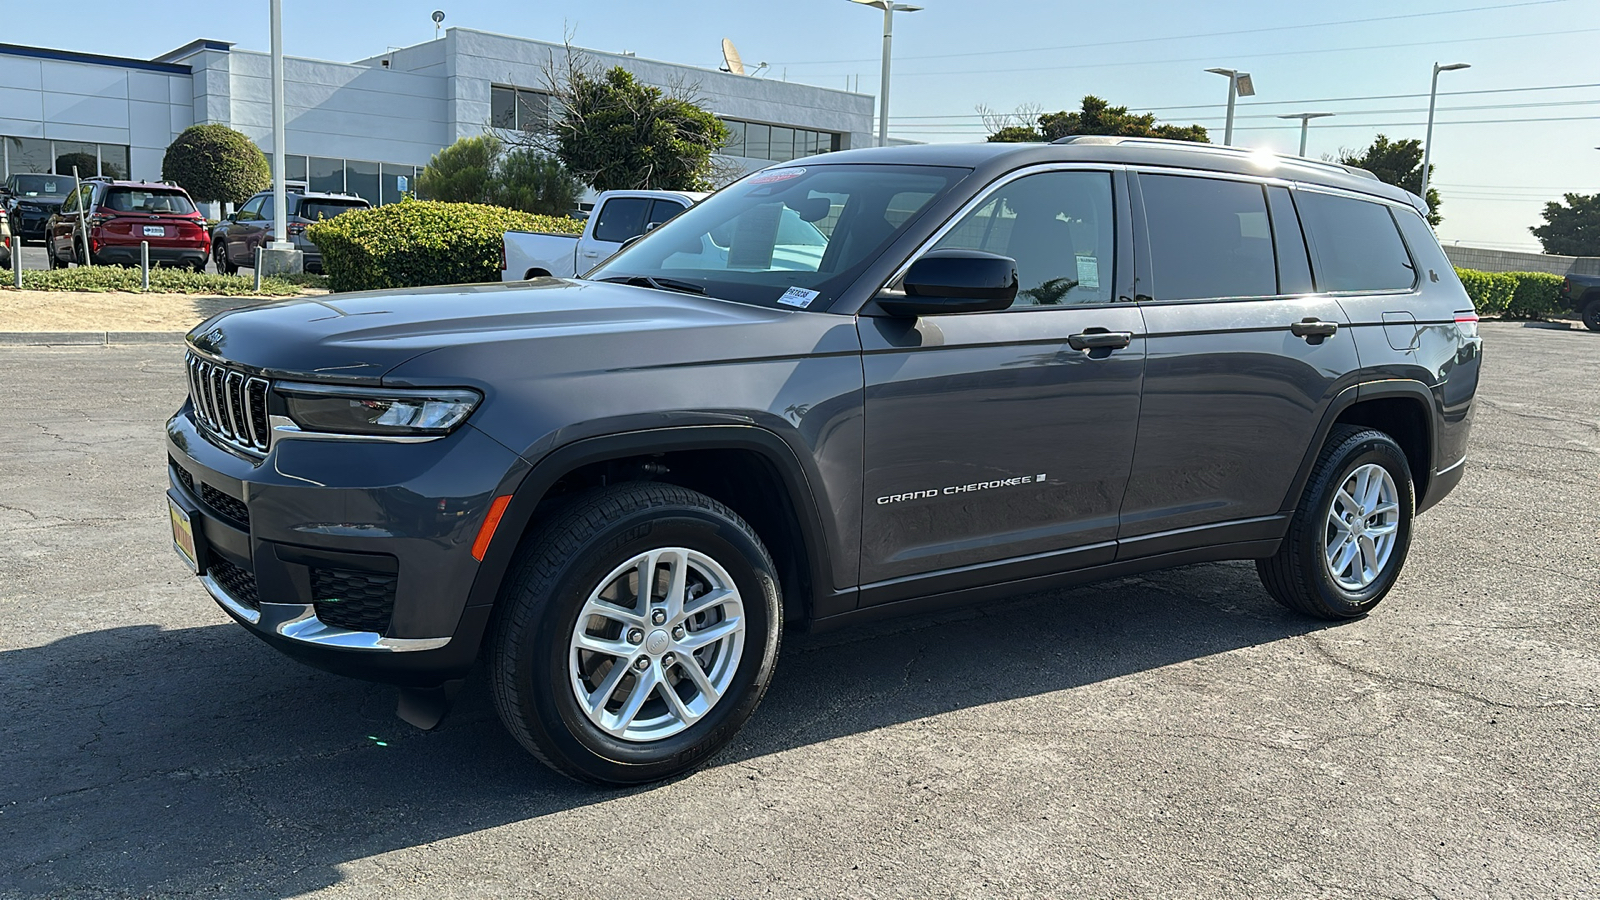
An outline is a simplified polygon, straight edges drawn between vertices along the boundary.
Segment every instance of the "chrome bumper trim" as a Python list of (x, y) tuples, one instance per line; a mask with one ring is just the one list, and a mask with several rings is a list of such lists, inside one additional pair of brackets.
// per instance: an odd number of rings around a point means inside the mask
[(252, 610), (238, 602), (209, 575), (202, 575), (201, 580), (213, 599), (233, 616), (248, 624), (271, 632), (286, 639), (310, 645), (353, 651), (387, 653), (412, 652), (439, 649), (450, 643), (451, 637), (425, 638), (390, 638), (377, 633), (356, 631), (326, 625), (317, 618), (313, 605), (262, 603), (260, 610)]
[(1445, 468), (1439, 470), (1434, 473), (1435, 477), (1448, 473), (1461, 466), (1467, 461), (1467, 457), (1465, 455), (1455, 463)]

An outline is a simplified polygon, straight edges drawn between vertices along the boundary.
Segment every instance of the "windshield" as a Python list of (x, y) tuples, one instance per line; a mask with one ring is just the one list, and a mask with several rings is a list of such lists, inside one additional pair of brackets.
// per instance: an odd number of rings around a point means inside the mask
[(13, 175), (13, 192), (18, 197), (42, 197), (63, 198), (70, 193), (74, 185), (73, 179), (68, 176), (26, 174)]
[(188, 197), (181, 193), (166, 191), (157, 191), (130, 189), (113, 189), (108, 192), (100, 205), (115, 212), (122, 213), (149, 214), (192, 214), (197, 210)]
[(971, 171), (963, 168), (874, 165), (818, 165), (769, 169), (737, 182), (656, 229), (585, 276), (588, 280), (643, 281), (647, 279), (704, 290), (709, 296), (748, 303), (824, 309), (922, 212)]
[(368, 204), (362, 201), (356, 200), (305, 199), (301, 202), (298, 215), (313, 222), (332, 218), (342, 213), (355, 209), (363, 209), (368, 208)]

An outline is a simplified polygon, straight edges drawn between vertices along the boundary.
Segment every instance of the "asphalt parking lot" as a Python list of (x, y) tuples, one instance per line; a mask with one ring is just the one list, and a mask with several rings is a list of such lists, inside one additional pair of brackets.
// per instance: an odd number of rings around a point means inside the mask
[(503, 732), (477, 678), (439, 732), (420, 733), (394, 719), (392, 690), (316, 672), (288, 660), (233, 626), (170, 550), (160, 423), (182, 400), (177, 342), (92, 348), (0, 347), (0, 378), (9, 419), (0, 446), (0, 896), (883, 897), (1593, 897), (1600, 872), (1600, 334), (1486, 323), (1486, 371), (1465, 482), (1443, 505), (1419, 519), (1407, 569), (1392, 595), (1369, 619), (1333, 626), (1292, 616), (1268, 599), (1249, 564), (1210, 564), (835, 634), (787, 634), (774, 686), (746, 732), (706, 770), (662, 787), (619, 792), (583, 788), (547, 772)]

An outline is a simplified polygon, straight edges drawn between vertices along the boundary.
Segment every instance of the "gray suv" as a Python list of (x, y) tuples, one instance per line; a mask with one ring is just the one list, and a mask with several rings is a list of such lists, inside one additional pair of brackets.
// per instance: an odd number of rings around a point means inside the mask
[[(275, 216), (273, 191), (262, 191), (244, 203), (237, 212), (226, 218), (212, 230), (212, 255), (220, 274), (235, 274), (242, 267), (254, 267), (256, 250), (274, 240)], [(354, 210), (371, 208), (369, 202), (358, 196), (346, 194), (313, 193), (293, 189), (287, 194), (286, 227), (289, 242), (303, 253), (303, 265), (306, 272), (320, 273), (323, 267), (320, 249), (306, 237), (306, 229), (312, 224)]]
[(1367, 615), (1392, 588), (1406, 558), (1414, 516), (1442, 500), (1461, 479), (1482, 351), (1474, 309), (1410, 194), (1340, 165), (1138, 138), (1079, 138), (1051, 145), (924, 146), (846, 151), (762, 171), (730, 186), (610, 258), (583, 278), (320, 298), (221, 314), (188, 335), (189, 399), (167, 425), (173, 541), (215, 601), (246, 629), (286, 653), (327, 670), (400, 685), (400, 717), (434, 728), (475, 661), (483, 660), (502, 721), (527, 749), (565, 775), (606, 784), (658, 781), (704, 763), (742, 727), (772, 678), (783, 624), (821, 629), (1190, 563), (1253, 559), (1268, 595), (1302, 614), (1337, 620)]

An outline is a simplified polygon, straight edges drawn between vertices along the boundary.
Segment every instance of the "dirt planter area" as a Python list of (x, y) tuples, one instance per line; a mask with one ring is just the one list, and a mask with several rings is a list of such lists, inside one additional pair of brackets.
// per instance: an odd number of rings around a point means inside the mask
[[(186, 332), (217, 313), (237, 308), (281, 301), (284, 297), (233, 297), (167, 293), (31, 291), (6, 289), (0, 291), (0, 333), (131, 332)], [(323, 295), (325, 291), (308, 291), (301, 296)]]

